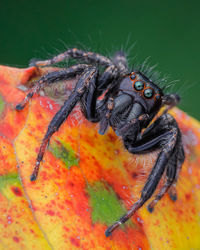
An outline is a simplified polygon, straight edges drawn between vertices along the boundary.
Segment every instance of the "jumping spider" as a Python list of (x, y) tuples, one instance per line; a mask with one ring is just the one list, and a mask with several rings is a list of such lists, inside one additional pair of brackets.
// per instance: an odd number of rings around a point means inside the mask
[[(178, 103), (180, 99), (177, 94), (164, 94), (161, 88), (160, 88), (142, 72), (135, 70), (131, 72), (127, 66), (127, 61), (124, 53), (120, 51), (115, 54), (112, 59), (108, 58), (96, 53), (82, 51), (74, 48), (56, 56), (49, 60), (34, 62), (35, 67), (46, 66), (57, 63), (70, 58), (79, 59), (86, 64), (78, 64), (59, 71), (49, 73), (43, 76), (37, 81), (24, 100), (16, 106), (16, 110), (22, 110), (26, 104), (34, 94), (38, 92), (45, 85), (79, 76), (76, 86), (66, 101), (50, 122), (46, 133), (41, 144), (34, 169), (30, 179), (31, 181), (35, 181), (38, 174), (40, 163), (42, 161), (46, 148), (51, 137), (59, 128), (66, 119), (77, 103), (80, 102), (82, 107), (83, 113), (87, 120), (100, 124), (99, 133), (103, 135), (108, 127), (111, 126), (117, 135), (122, 138), (125, 147), (131, 154), (143, 154), (158, 149), (160, 150), (155, 164), (142, 190), (141, 195), (139, 200), (133, 204), (128, 212), (105, 231), (107, 237), (121, 224), (126, 222), (153, 194), (164, 172), (166, 173), (166, 179), (161, 189), (154, 199), (148, 206), (148, 210), (152, 212), (155, 205), (164, 195), (168, 190), (171, 199), (175, 201), (177, 199), (175, 187), (184, 159), (184, 152), (180, 130), (173, 116), (166, 112)], [(148, 126), (158, 112), (166, 104), (166, 110), (149, 126)], [(98, 98), (103, 95), (102, 99)]]

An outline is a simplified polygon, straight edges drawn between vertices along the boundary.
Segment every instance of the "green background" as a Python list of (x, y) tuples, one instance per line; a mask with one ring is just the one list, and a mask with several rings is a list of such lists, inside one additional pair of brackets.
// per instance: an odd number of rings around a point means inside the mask
[[(200, 68), (200, 1), (189, 1), (184, 0), (180, 1), (149, 1), (145, 0), (141, 1), (137, 0), (96, 1), (92, 0), (72, 1), (31, 1), (0, 1), (0, 64), (21, 67), (27, 66), (30, 58), (40, 58), (44, 59), (63, 51), (68, 47), (72, 47), (85, 48), (108, 55), (121, 48), (125, 48), (129, 53), (129, 58), (131, 63), (136, 61), (142, 63), (144, 59), (150, 56), (150, 64), (154, 65), (158, 63), (157, 69), (165, 74), (169, 74), (172, 80), (180, 80), (171, 90), (171, 92), (177, 91), (181, 95), (182, 99), (180, 106), (183, 110), (200, 120), (200, 114), (199, 110), (200, 100), (200, 82), (199, 78)], [(134, 43), (136, 45), (131, 49)]]

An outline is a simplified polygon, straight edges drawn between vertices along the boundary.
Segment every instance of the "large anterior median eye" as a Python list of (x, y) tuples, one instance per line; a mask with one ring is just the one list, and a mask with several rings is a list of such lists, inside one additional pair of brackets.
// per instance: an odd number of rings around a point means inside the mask
[(149, 99), (153, 97), (152, 96), (154, 95), (154, 93), (153, 89), (149, 88), (148, 88), (144, 90), (144, 96)]
[(136, 81), (134, 84), (134, 88), (138, 91), (139, 91), (143, 90), (144, 86), (144, 83), (141, 81)]

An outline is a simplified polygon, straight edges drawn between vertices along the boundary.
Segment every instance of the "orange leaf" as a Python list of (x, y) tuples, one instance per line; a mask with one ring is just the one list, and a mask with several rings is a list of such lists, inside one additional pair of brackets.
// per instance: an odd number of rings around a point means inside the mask
[[(1, 66), (0, 71), (0, 178), (0, 249), (7, 249), (146, 249), (200, 249), (200, 190), (200, 124), (178, 109), (174, 109), (172, 113), (176, 118), (182, 131), (186, 157), (177, 186), (178, 198), (177, 202), (172, 202), (167, 195), (158, 203), (152, 215), (148, 212), (145, 205), (135, 214), (129, 222), (114, 232), (112, 236), (106, 238), (104, 234), (106, 228), (122, 215), (138, 198), (142, 187), (156, 158), (157, 153), (142, 155), (132, 155), (124, 149), (122, 143), (111, 129), (103, 136), (98, 134), (97, 125), (87, 122), (77, 106), (68, 119), (53, 136), (44, 158), (38, 178), (35, 182), (30, 182), (30, 175), (33, 169), (41, 141), (49, 123), (53, 116), (59, 108), (58, 100), (43, 96), (35, 96), (23, 111), (19, 112), (15, 111), (15, 105), (21, 101), (26, 94), (17, 87), (24, 85), (28, 86), (35, 77), (38, 77), (51, 69), (43, 69), (38, 71), (33, 67), (26, 69), (18, 69)], [(75, 82), (67, 81), (65, 86), (68, 91), (72, 89)], [(55, 94), (55, 89), (50, 88), (48, 93), (48, 95)]]

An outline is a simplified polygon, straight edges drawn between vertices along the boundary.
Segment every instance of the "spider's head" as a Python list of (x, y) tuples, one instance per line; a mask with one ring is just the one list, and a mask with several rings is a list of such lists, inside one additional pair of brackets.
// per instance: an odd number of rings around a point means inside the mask
[(120, 83), (119, 88), (120, 91), (129, 95), (133, 98), (134, 103), (139, 103), (143, 108), (145, 113), (153, 112), (159, 110), (162, 104), (162, 99), (163, 93), (161, 89), (155, 84), (140, 72), (131, 72), (130, 74), (125, 76)]

